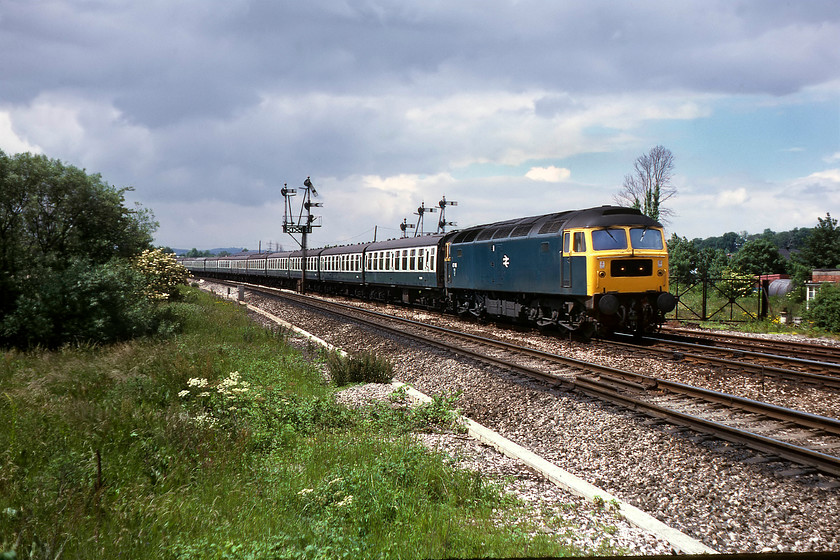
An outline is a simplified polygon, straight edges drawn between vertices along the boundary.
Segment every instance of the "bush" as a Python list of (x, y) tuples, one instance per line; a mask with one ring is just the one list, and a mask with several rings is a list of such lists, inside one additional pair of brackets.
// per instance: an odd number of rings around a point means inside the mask
[(824, 329), (831, 332), (840, 333), (840, 288), (830, 284), (823, 284), (814, 299), (810, 303), (809, 309), (804, 316), (817, 327)]
[(55, 348), (67, 343), (109, 343), (157, 332), (163, 321), (162, 311), (144, 295), (146, 282), (142, 274), (132, 268), (124, 261), (116, 259), (103, 265), (93, 265), (84, 259), (74, 259), (65, 270), (42, 269), (29, 277), (13, 311), (0, 321), (0, 343), (26, 348), (36, 346)]
[(337, 353), (330, 353), (327, 358), (327, 364), (332, 381), (337, 387), (353, 383), (389, 383), (393, 378), (393, 366), (391, 362), (370, 352), (361, 352), (355, 355), (343, 356)]
[(169, 300), (176, 292), (176, 287), (187, 283), (190, 276), (189, 272), (182, 264), (178, 263), (174, 254), (165, 252), (161, 249), (155, 249), (144, 251), (132, 260), (136, 269), (144, 275), (147, 285), (146, 296), (154, 300)]

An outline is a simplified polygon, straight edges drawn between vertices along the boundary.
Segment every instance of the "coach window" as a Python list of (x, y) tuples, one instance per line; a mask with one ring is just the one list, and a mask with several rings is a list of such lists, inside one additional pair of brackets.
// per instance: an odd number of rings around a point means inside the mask
[(413, 271), (416, 270), (416, 261), (415, 259), (416, 251), (415, 249), (411, 249), (409, 253), (409, 270)]

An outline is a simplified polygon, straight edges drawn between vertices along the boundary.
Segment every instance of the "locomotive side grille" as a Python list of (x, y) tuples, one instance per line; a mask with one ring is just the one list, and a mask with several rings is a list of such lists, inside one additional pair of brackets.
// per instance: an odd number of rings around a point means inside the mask
[(612, 277), (638, 277), (651, 276), (653, 272), (653, 261), (650, 259), (630, 259), (626, 260), (612, 260), (610, 271)]

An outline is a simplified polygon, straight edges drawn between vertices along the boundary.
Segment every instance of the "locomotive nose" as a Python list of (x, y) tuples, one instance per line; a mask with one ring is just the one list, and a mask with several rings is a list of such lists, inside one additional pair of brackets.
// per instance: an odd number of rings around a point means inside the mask
[(657, 301), (657, 307), (664, 313), (668, 313), (672, 311), (676, 307), (677, 301), (675, 296), (668, 292), (663, 292), (658, 296)]

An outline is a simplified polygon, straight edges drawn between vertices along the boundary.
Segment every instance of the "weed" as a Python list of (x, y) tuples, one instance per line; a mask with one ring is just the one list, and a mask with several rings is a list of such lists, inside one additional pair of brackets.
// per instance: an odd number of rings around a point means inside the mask
[(341, 386), (353, 383), (389, 383), (393, 378), (393, 364), (388, 360), (368, 351), (364, 351), (353, 355), (345, 356), (335, 352), (329, 353), (326, 358), (328, 367), (333, 384), (337, 386)]

